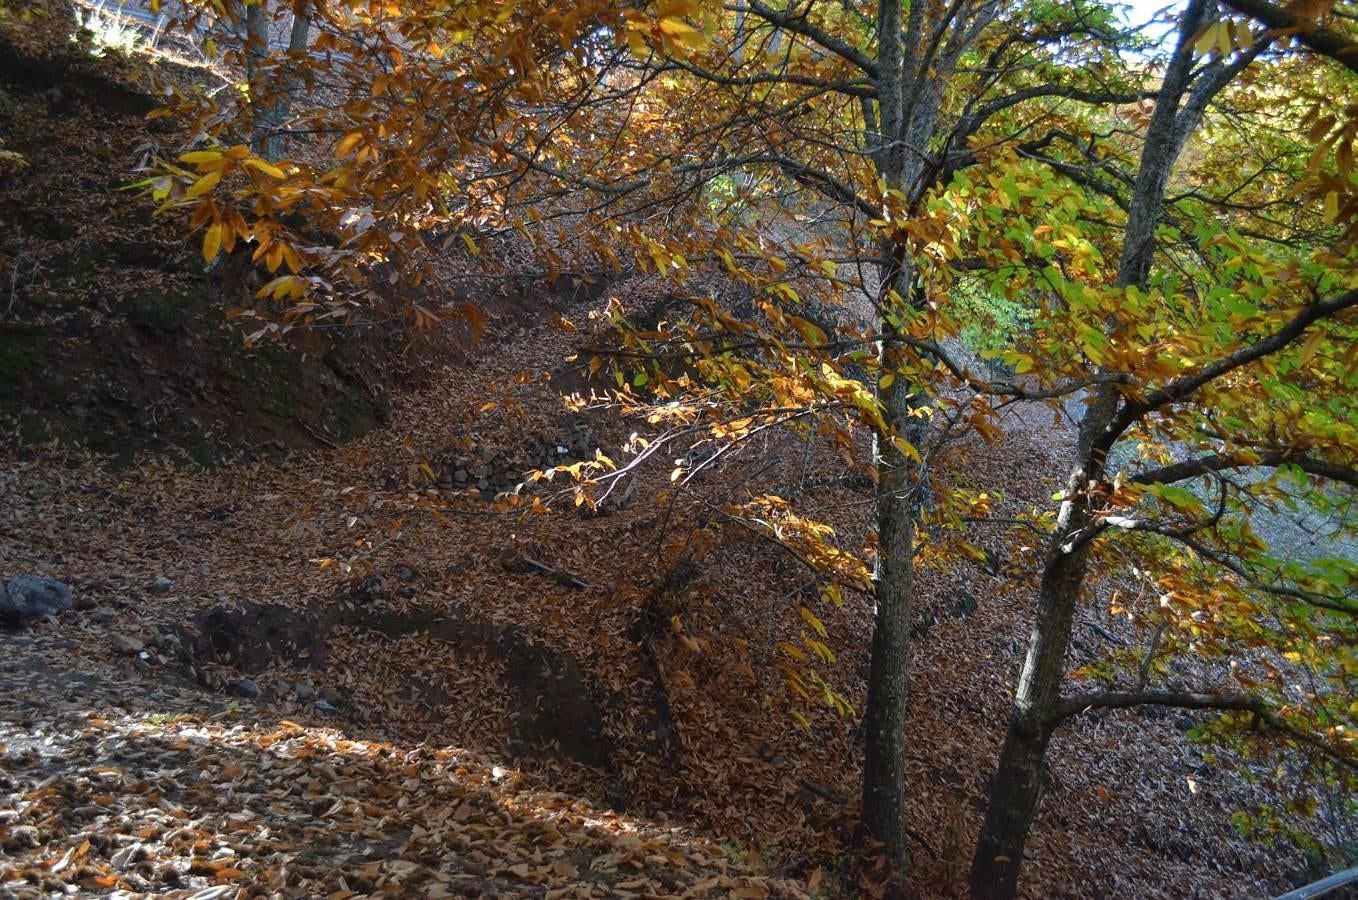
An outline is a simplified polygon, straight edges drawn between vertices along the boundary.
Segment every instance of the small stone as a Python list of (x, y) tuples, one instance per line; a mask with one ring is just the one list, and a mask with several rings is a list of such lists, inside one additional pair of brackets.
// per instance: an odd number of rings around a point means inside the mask
[(98, 605), (96, 598), (88, 594), (81, 593), (74, 598), (74, 608), (81, 611), (87, 611), (95, 609)]
[(144, 648), (145, 644), (141, 639), (133, 636), (120, 634), (121, 635), (115, 635), (112, 642), (114, 647), (118, 652), (129, 655), (133, 655), (141, 652)]
[(315, 696), (315, 689), (309, 684), (304, 682), (300, 682), (292, 685), (292, 691), (299, 700), (305, 702), (311, 699)]
[(320, 689), (319, 694), (323, 701), (332, 704), (340, 704), (343, 699), (343, 694), (338, 690), (332, 686), (326, 685)]
[(313, 708), (320, 712), (327, 714), (334, 714), (338, 712), (337, 708), (325, 700), (319, 700), (312, 704)]
[(106, 624), (112, 620), (116, 615), (116, 611), (108, 607), (104, 607), (94, 611), (91, 616), (91, 619), (98, 624)]
[(173, 588), (174, 584), (173, 580), (163, 575), (157, 577), (149, 588), (150, 592), (155, 595), (163, 595), (168, 593)]
[(259, 696), (259, 687), (252, 679), (246, 678), (241, 678), (235, 685), (235, 690), (240, 694), (246, 697), (253, 698)]
[(131, 606), (133, 601), (129, 596), (120, 596), (115, 598), (113, 602), (115, 607), (122, 609), (125, 609)]
[(454, 473), (454, 481), (458, 484), (464, 484), (469, 480), (470, 476), (466, 469), (459, 468)]

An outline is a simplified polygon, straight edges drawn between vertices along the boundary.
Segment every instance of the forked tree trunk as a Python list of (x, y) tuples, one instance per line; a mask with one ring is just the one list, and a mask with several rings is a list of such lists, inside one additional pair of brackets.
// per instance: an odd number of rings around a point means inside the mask
[[(1026, 840), (1037, 812), (1043, 786), (1044, 757), (1053, 731), (1060, 723), (1059, 709), (1068, 646), (1090, 547), (1087, 531), (1095, 514), (1090, 489), (1105, 478), (1106, 455), (1119, 435), (1112, 431), (1121, 397), (1113, 384), (1100, 385), (1081, 423), (1074, 462), (1058, 515), (1056, 531), (1047, 551), (1036, 617), (1006, 733), (970, 875), (971, 896), (985, 900), (1007, 900), (1015, 896)], [(1244, 57), (1231, 65), (1204, 69), (1192, 93), (1192, 40), (1215, 14), (1216, 0), (1191, 0), (1179, 25), (1178, 40), (1148, 127), (1130, 205), (1117, 281), (1118, 287), (1145, 287), (1151, 269), (1155, 230), (1163, 212), (1165, 191), (1173, 167), (1209, 101), (1252, 56)]]

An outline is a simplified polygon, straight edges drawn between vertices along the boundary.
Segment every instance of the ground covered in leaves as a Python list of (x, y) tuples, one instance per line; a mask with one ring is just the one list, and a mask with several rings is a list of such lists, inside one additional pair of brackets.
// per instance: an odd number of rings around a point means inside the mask
[[(643, 471), (627, 502), (583, 512), (556, 481), (535, 490), (550, 512), (491, 504), (506, 471), (577, 459), (597, 447), (614, 456), (638, 423), (601, 409), (566, 407), (560, 385), (576, 380), (563, 361), (581, 339), (566, 332), (492, 333), (483, 356), (398, 399), (389, 424), (347, 446), (204, 470), (154, 460), (116, 471), (91, 456), (50, 448), (9, 451), (0, 478), (0, 573), (51, 576), (72, 586), (78, 609), (20, 631), (0, 633), (0, 881), (19, 897), (64, 891), (155, 891), (181, 896), (483, 896), (840, 896), (874, 893), (873, 869), (851, 847), (860, 742), (854, 718), (799, 703), (771, 663), (807, 627), (797, 609), (809, 577), (787, 554), (743, 529), (702, 523), (703, 507), (775, 488), (797, 495), (799, 512), (831, 520), (847, 547), (863, 540), (870, 495), (842, 474), (831, 450), (776, 438), (702, 477), (685, 503), (666, 500), (671, 459)], [(1186, 740), (1187, 716), (1125, 712), (1084, 718), (1059, 735), (1024, 883), (1029, 896), (1257, 896), (1278, 885), (1296, 860), (1234, 836), (1229, 812), (1264, 799)], [(1032, 579), (1022, 545), (997, 542), (989, 560), (923, 571), (912, 711), (912, 827), (918, 834), (913, 891), (924, 897), (960, 892), (1026, 631)], [(1001, 444), (963, 443), (945, 460), (946, 478), (1005, 484), (1013, 509), (1050, 495), (1061, 468), (1045, 435), (1068, 426), (1046, 414), (1012, 421)], [(843, 607), (818, 609), (837, 660), (819, 673), (861, 709), (871, 616), (865, 597), (848, 597)], [(1077, 633), (1077, 654), (1133, 637), (1121, 623), (1091, 611)], [(787, 710), (803, 709), (811, 730), (796, 726)], [(620, 285), (643, 296), (656, 285)]]

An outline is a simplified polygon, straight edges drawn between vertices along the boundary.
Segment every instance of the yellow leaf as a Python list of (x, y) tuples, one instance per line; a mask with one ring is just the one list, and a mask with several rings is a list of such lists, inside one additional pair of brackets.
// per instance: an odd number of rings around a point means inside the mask
[(223, 152), (216, 150), (202, 150), (200, 151), (192, 151), (182, 154), (179, 158), (181, 162), (193, 165), (204, 163), (220, 161), (223, 157)]
[(212, 262), (218, 254), (222, 245), (223, 225), (219, 222), (213, 224), (206, 229), (203, 242), (203, 255), (205, 262)]
[(1303, 344), (1298, 359), (1298, 366), (1306, 366), (1316, 354), (1325, 337), (1325, 332), (1318, 329), (1311, 333), (1307, 339)]
[(673, 17), (660, 19), (659, 28), (662, 33), (682, 46), (697, 49), (701, 49), (707, 45), (707, 37), (701, 32), (681, 19)]
[(1337, 192), (1331, 191), (1326, 194), (1324, 202), (1324, 218), (1327, 223), (1333, 224), (1339, 219), (1339, 200)]
[(223, 174), (219, 171), (213, 171), (201, 177), (190, 187), (186, 193), (186, 198), (192, 199), (203, 195), (211, 191), (220, 181)]
[(1217, 41), (1217, 32), (1222, 23), (1217, 22), (1207, 26), (1201, 31), (1194, 42), (1194, 53), (1198, 56), (1202, 56), (1212, 52), (1216, 45)]
[(363, 135), (358, 132), (351, 132), (342, 139), (336, 147), (335, 154), (336, 158), (341, 158), (345, 156), (357, 146), (363, 139)]
[(639, 31), (629, 30), (627, 36), (628, 43), (633, 55), (639, 59), (645, 59), (649, 56), (650, 49), (644, 37)]
[(286, 178), (286, 174), (280, 169), (264, 160), (256, 157), (253, 157), (246, 160), (244, 164), (276, 179), (282, 179)]
[(799, 611), (803, 620), (821, 637), (827, 637), (827, 631), (823, 623), (812, 613), (806, 607), (802, 606)]

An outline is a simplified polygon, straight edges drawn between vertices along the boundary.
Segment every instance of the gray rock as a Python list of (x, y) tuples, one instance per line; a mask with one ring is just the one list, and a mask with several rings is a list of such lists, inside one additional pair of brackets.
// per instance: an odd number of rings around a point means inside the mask
[(100, 624), (106, 624), (112, 620), (116, 615), (116, 611), (108, 606), (94, 611), (91, 616), (92, 620)]
[(341, 704), (345, 696), (339, 690), (329, 685), (320, 688), (319, 695), (323, 701), (332, 704)]
[(98, 605), (96, 598), (87, 593), (82, 593), (74, 596), (74, 608), (81, 611), (87, 611), (95, 609)]
[(0, 624), (19, 624), (59, 613), (73, 607), (70, 588), (62, 582), (33, 576), (17, 576), (0, 586)]
[(320, 712), (330, 715), (338, 712), (337, 708), (325, 700), (319, 700), (312, 704), (313, 708)]
[(118, 652), (129, 655), (137, 654), (143, 650), (145, 646), (144, 642), (139, 638), (132, 635), (115, 635), (112, 641), (113, 646)]
[(293, 685), (292, 690), (296, 697), (303, 702), (310, 700), (315, 696), (315, 689), (309, 684), (304, 682), (300, 682)]
[(253, 698), (259, 696), (259, 687), (252, 679), (246, 678), (241, 678), (235, 685), (235, 690), (240, 694), (246, 697)]
[(159, 595), (167, 594), (173, 588), (174, 584), (173, 580), (163, 575), (157, 577), (149, 588), (149, 590), (152, 594)]

